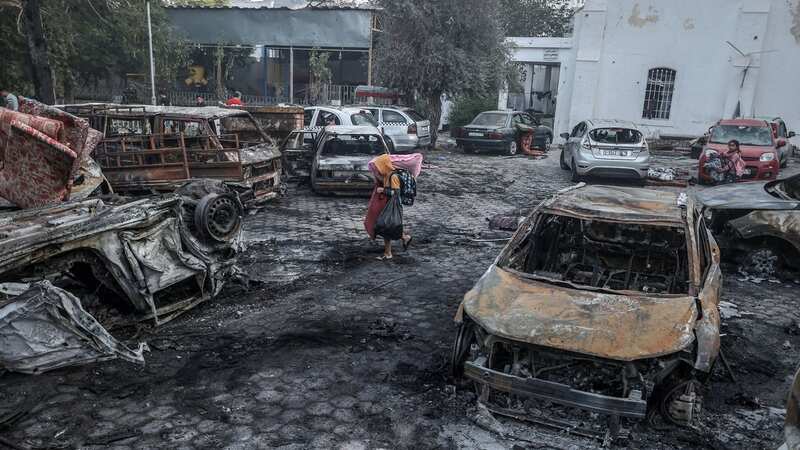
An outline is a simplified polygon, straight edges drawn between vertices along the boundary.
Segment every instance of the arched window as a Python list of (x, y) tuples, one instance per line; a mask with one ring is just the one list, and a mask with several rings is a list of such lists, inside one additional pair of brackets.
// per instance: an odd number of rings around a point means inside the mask
[(642, 117), (645, 119), (657, 119), (668, 120), (670, 116), (675, 84), (676, 71), (668, 68), (654, 68), (649, 70)]

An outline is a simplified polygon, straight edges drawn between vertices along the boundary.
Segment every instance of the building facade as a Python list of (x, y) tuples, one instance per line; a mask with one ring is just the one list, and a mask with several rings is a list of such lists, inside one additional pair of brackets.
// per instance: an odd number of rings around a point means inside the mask
[[(586, 0), (582, 8), (575, 10), (573, 35), (556, 50), (550, 42), (528, 38), (509, 38), (515, 46), (514, 59), (525, 64), (537, 64), (542, 61), (530, 55), (558, 52), (558, 79), (554, 126), (556, 133), (568, 132), (577, 123), (588, 118), (613, 118), (633, 121), (643, 127), (651, 137), (677, 137), (701, 135), (720, 118), (766, 116), (783, 117), (791, 128), (800, 129), (800, 85), (797, 81), (800, 70), (800, 0), (672, 0), (668, 2), (653, 0)], [(509, 106), (507, 100), (500, 105)]]
[[(175, 89), (186, 91), (188, 98), (196, 93), (214, 92), (216, 82), (210, 79), (219, 71), (216, 56), (219, 48), (227, 55), (239, 54), (230, 65), (224, 84), (229, 91), (241, 91), (247, 96), (266, 102), (312, 103), (321, 100), (346, 102), (352, 100), (357, 85), (369, 84), (372, 41), (373, 9), (356, 6), (316, 8), (312, 7), (292, 7), (306, 4), (285, 0), (276, 8), (276, 1), (258, 2), (236, 1), (225, 7), (176, 6), (168, 8), (168, 13), (175, 29), (191, 43), (193, 64), (176, 82)], [(311, 64), (313, 54), (327, 54), (331, 79), (325, 86), (314, 86)]]

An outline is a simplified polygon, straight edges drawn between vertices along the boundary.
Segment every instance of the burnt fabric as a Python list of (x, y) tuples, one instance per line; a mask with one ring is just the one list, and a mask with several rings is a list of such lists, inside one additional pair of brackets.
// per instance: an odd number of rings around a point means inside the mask
[(30, 208), (56, 204), (69, 199), (73, 180), (84, 157), (89, 155), (103, 136), (90, 128), (88, 122), (56, 108), (20, 96), (20, 112), (14, 112), (0, 107), (0, 151), (4, 152), (0, 171), (0, 196), (22, 208)]

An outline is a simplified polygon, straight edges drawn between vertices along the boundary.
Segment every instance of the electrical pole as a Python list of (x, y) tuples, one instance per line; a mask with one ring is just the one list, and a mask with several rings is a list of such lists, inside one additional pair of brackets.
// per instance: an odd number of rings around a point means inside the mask
[(148, 35), (149, 52), (150, 72), (151, 94), (151, 103), (155, 106), (157, 103), (156, 95), (155, 78), (155, 69), (153, 53), (152, 27), (151, 22), (150, 5), (150, 1), (147, 0), (146, 4)]

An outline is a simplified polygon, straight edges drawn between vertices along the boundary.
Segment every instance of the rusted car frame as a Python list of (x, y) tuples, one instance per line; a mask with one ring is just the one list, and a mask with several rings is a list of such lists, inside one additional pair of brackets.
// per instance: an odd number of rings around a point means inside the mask
[(67, 110), (86, 117), (92, 124), (106, 134), (95, 156), (115, 190), (123, 192), (171, 191), (189, 179), (218, 179), (240, 188), (244, 201), (248, 203), (260, 202), (274, 198), (280, 194), (281, 155), (278, 149), (251, 116), (245, 111), (213, 107), (191, 108), (91, 104), (65, 106)]
[(382, 135), (378, 129), (370, 126), (328, 126), (323, 129), (316, 138), (313, 149), (314, 157), (311, 168), (311, 185), (314, 192), (322, 194), (368, 196), (374, 187), (374, 179), (368, 167), (370, 160), (382, 154), (390, 153)]
[[(718, 247), (690, 203), (680, 207), (677, 195), (644, 189), (577, 186), (541, 204), (523, 224), (489, 270), (465, 296), (454, 320), (459, 324), (451, 361), (455, 377), (463, 377), (476, 385), (480, 400), (497, 413), (576, 430), (575, 424), (529, 413), (526, 401), (547, 402), (608, 416), (611, 430), (618, 429), (620, 418), (643, 419), (658, 411), (668, 421), (681, 424), (690, 422), (699, 407), (701, 385), (708, 381), (720, 344), (718, 303), (721, 278)], [(588, 427), (579, 432), (601, 437), (607, 432)]]
[(294, 105), (267, 105), (261, 106), (239, 105), (223, 106), (227, 109), (234, 109), (246, 111), (258, 122), (262, 130), (271, 138), (276, 142), (281, 142), (285, 140), (292, 131), (303, 127), (304, 111), (303, 107)]

